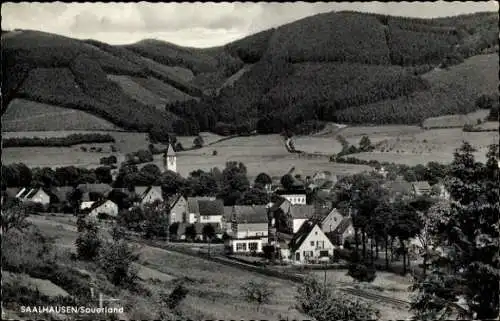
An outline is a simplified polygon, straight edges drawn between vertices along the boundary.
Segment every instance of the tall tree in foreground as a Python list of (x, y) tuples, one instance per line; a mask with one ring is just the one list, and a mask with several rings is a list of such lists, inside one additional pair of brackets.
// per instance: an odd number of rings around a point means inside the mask
[(459, 308), (456, 303), (461, 299), (466, 302), (463, 314), (469, 318), (482, 319), (494, 319), (498, 317), (500, 264), (499, 251), (499, 188), (498, 145), (490, 145), (486, 165), (475, 162), (473, 154), (474, 150), (470, 144), (465, 143), (456, 151), (448, 180), (448, 189), (452, 197), (448, 217), (440, 223), (439, 232), (440, 245), (443, 249), (440, 255), (436, 255), (431, 259), (432, 267), (426, 278), (417, 282), (414, 287), (419, 293), (412, 305), (418, 319), (427, 319), (448, 318), (454, 308)]

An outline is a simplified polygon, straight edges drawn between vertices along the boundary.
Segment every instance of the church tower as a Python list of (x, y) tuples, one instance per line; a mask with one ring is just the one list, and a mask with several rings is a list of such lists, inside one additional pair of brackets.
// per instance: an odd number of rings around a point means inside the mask
[(163, 161), (164, 171), (170, 170), (171, 171), (176, 172), (176, 155), (174, 150), (171, 144), (169, 144), (167, 149), (165, 152), (163, 157)]

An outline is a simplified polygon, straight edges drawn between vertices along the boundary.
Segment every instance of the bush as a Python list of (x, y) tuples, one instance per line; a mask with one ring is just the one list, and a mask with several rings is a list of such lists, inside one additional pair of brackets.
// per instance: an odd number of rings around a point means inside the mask
[(364, 264), (358, 263), (351, 263), (348, 268), (348, 272), (347, 274), (356, 280), (362, 282), (371, 282), (375, 279), (376, 275), (376, 271), (374, 267), (369, 267)]
[(248, 302), (252, 303), (256, 303), (259, 305), (269, 303), (274, 293), (267, 283), (258, 283), (254, 281), (250, 281), (242, 286), (241, 289), (242, 295)]
[(181, 284), (178, 284), (170, 294), (164, 300), (167, 305), (168, 308), (173, 310), (177, 308), (180, 303), (184, 300), (188, 293), (189, 292), (187, 288)]
[(125, 285), (133, 287), (137, 280), (137, 270), (132, 265), (132, 263), (137, 261), (139, 257), (125, 241), (121, 240), (116, 240), (116, 241), (105, 243), (101, 248), (98, 259), (99, 266), (104, 272), (109, 280), (116, 285)]
[(80, 220), (77, 224), (78, 230), (82, 230), (81, 231), (75, 242), (78, 258), (85, 260), (92, 260), (97, 257), (102, 244), (98, 231), (97, 223), (91, 222), (85, 222), (84, 220)]
[[(114, 138), (108, 134), (73, 134), (63, 137), (48, 137), (44, 138), (34, 137), (8, 138), (3, 139), (3, 147), (33, 147), (37, 146), (48, 147), (67, 147), (79, 144), (88, 143), (100, 143), (115, 142)], [(85, 151), (83, 145), (80, 150)]]
[(217, 156), (218, 153), (217, 150), (214, 150), (212, 153), (213, 156)]

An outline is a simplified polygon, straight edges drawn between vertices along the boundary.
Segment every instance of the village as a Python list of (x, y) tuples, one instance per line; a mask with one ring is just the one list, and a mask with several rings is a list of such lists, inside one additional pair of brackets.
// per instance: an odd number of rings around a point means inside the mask
[[(187, 196), (178, 191), (165, 192), (161, 185), (137, 186), (113, 189), (112, 184), (96, 183), (48, 188), (44, 187), (9, 187), (3, 192), (2, 199), (13, 198), (30, 205), (34, 211), (49, 212), (58, 204), (75, 203), (75, 194), (77, 203), (72, 215), (97, 222), (103, 226), (111, 226), (114, 221), (127, 228), (131, 233), (145, 231), (140, 226), (145, 221), (137, 218), (136, 222), (119, 218), (138, 209), (153, 208), (163, 216), (164, 232), (160, 238), (168, 242), (187, 243), (213, 243), (212, 247), (227, 255), (278, 259), (281, 264), (304, 265), (322, 264), (337, 261), (344, 248), (351, 248), (356, 241), (352, 215), (354, 209), (350, 207), (336, 208), (335, 203), (340, 203), (336, 197), (345, 177), (324, 171), (304, 178), (293, 168), (280, 179), (274, 179), (263, 173), (249, 186), (262, 192), (254, 203), (225, 205), (224, 200), (212, 195)], [(383, 181), (382, 187), (391, 203), (403, 198), (409, 199), (428, 198), (449, 201), (450, 195), (441, 181), (432, 186), (426, 181), (409, 182), (400, 176), (392, 180), (387, 179), (387, 171), (382, 167), (365, 174)], [(164, 172), (177, 173), (177, 159), (174, 150), (170, 144), (164, 154)], [(424, 250), (417, 232), (406, 240), (409, 256), (415, 259)], [(376, 243), (378, 258), (383, 246), (377, 241), (368, 236), (365, 245), (372, 246)], [(118, 194), (127, 197), (131, 202), (116, 201)]]

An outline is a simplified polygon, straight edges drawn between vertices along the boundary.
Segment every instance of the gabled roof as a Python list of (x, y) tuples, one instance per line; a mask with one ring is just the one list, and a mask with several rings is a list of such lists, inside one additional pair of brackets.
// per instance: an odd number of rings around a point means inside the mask
[(92, 211), (97, 208), (106, 203), (106, 202), (110, 202), (116, 204), (113, 201), (105, 199), (102, 199), (104, 200), (97, 201), (93, 203), (89, 209), (91, 211)]
[(18, 192), (19, 193), (15, 196), (21, 199), (23, 199), (34, 189), (28, 188), (23, 188)]
[(134, 192), (137, 197), (141, 197), (150, 187), (151, 186), (135, 186), (134, 188)]
[(268, 208), (264, 205), (242, 206), (236, 205), (233, 207), (234, 215), (233, 219), (238, 223), (246, 224), (249, 223), (268, 223)]
[(25, 194), (24, 199), (28, 200), (35, 196), (40, 191), (48, 195), (47, 191), (46, 193), (42, 188), (34, 188), (30, 190), (29, 191), (29, 192)]
[(317, 224), (318, 223), (310, 222), (312, 221), (307, 221), (302, 224), (300, 228), (290, 241), (289, 243), (289, 247), (292, 252), (296, 251), (303, 243), (307, 237), (311, 232)]
[(198, 200), (198, 204), (199, 214), (203, 216), (214, 216), (223, 215), (224, 211), (224, 205), (222, 200), (218, 199), (214, 200)]
[(331, 209), (327, 215), (323, 218), (322, 223), (323, 223), (328, 219), (333, 216), (337, 216), (339, 215), (343, 217), (342, 213), (341, 213), (336, 209), (338, 208), (334, 208), (332, 209)]
[(6, 188), (5, 193), (6, 196), (10, 198), (15, 198), (18, 193), (19, 193), (21, 189), (20, 188), (12, 187), (10, 188)]
[(178, 202), (183, 198), (182, 194), (177, 194), (170, 196), (168, 199), (168, 204), (170, 209), (177, 205)]
[(348, 217), (347, 217), (343, 219), (342, 220), (333, 232), (334, 233), (339, 234), (343, 234), (352, 224), (352, 218)]

